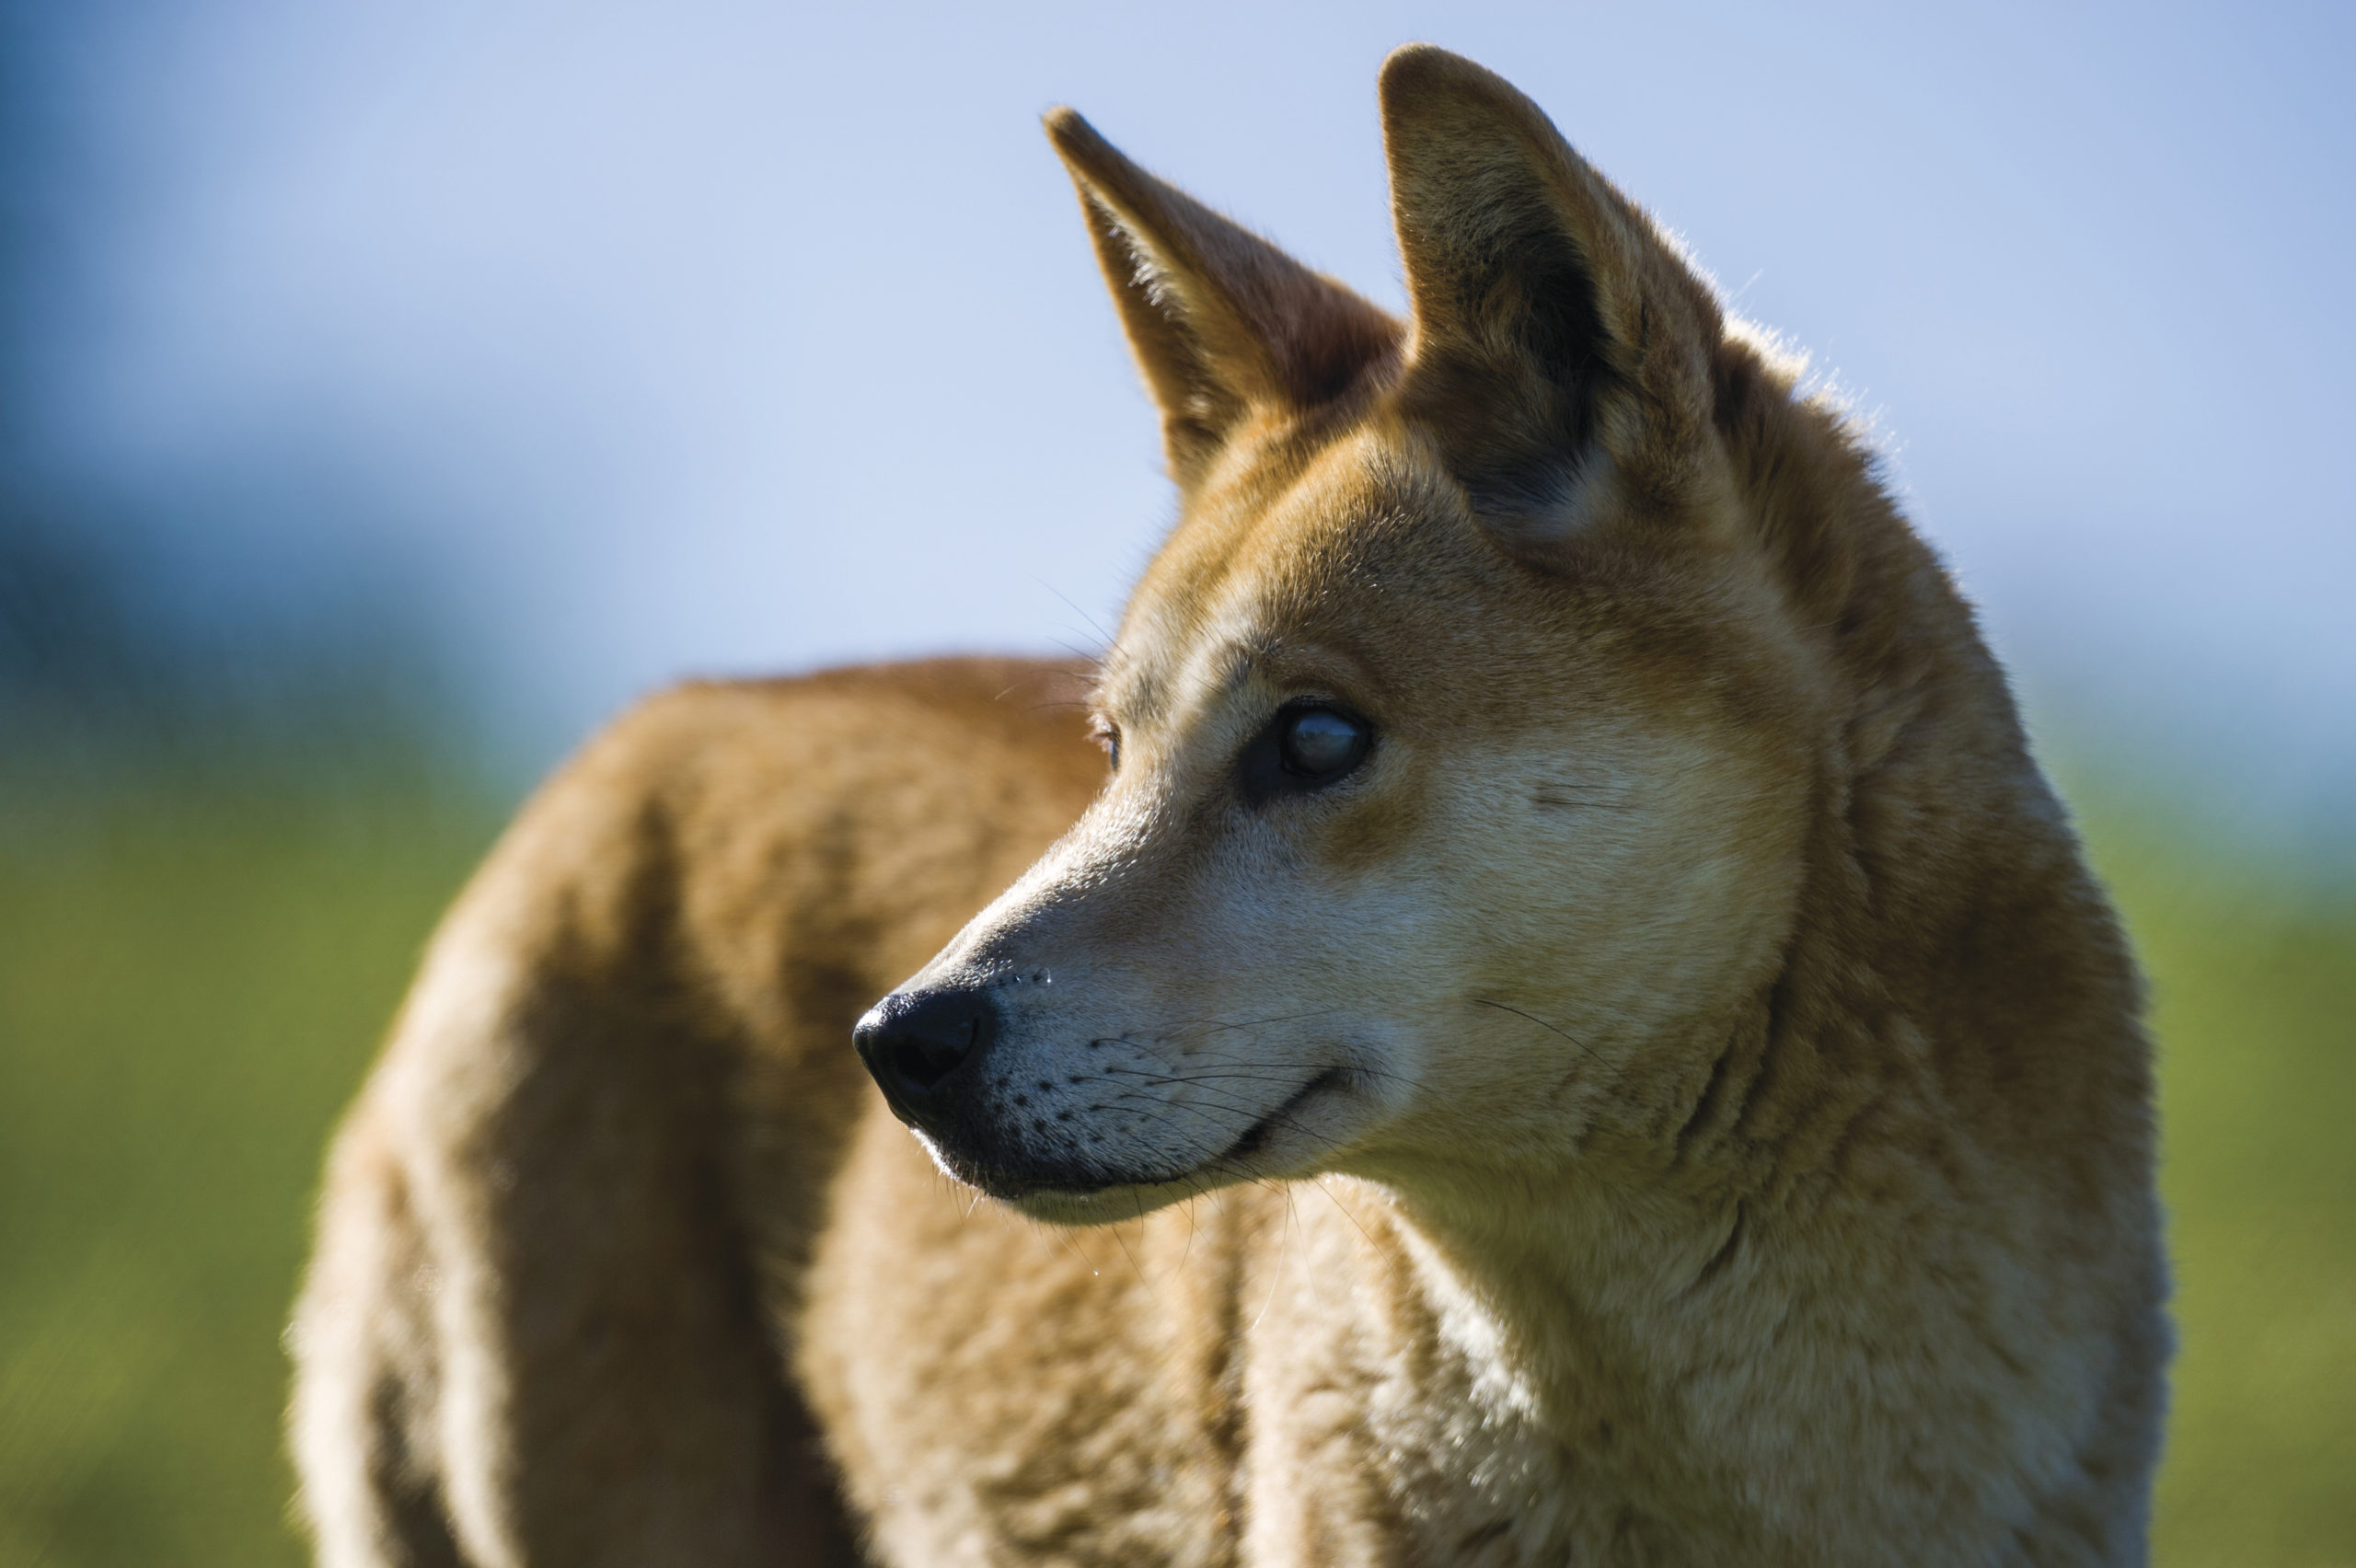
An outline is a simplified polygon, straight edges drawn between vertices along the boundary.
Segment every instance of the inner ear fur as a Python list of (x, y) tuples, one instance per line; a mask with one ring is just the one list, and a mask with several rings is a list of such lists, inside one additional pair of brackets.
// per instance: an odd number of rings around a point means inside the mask
[(1165, 446), (1173, 475), (1183, 489), (1192, 490), (1234, 430), (1256, 410), (1304, 410), (1333, 401), (1353, 387), (1370, 366), (1393, 355), (1403, 333), (1398, 322), (1344, 285), (1305, 267), (1280, 249), (1137, 166), (1103, 138), (1080, 115), (1067, 107), (1046, 115), (1045, 129), (1075, 181), (1098, 254), (1145, 379), (1162, 413)]
[(1412, 346), (1400, 397), (1402, 409), (1429, 430), (1485, 523), (1518, 542), (1540, 544), (1575, 526), (1598, 478), (1609, 478), (1620, 502), (1645, 504), (1647, 490), (1672, 490), (1711, 421), (1712, 366), (1724, 327), (1712, 290), (1690, 271), (1644, 213), (1572, 149), (1537, 106), (1504, 80), (1470, 61), (1428, 45), (1408, 45), (1385, 61), (1380, 88), (1395, 223), (1414, 317)]

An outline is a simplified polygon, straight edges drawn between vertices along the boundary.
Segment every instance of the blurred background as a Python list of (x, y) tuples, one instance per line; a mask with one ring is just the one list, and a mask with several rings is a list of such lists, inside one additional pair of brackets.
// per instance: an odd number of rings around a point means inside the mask
[(1391, 45), (1427, 37), (1500, 68), (1695, 250), (1741, 312), (1784, 332), (1873, 424), (1909, 509), (1977, 599), (2153, 975), (2183, 1348), (2157, 1532), (2165, 1564), (2356, 1564), (2356, 507), (2342, 472), (2356, 429), (2356, 314), (2346, 298), (2356, 228), (2356, 10), (2343, 5), (1893, 6), (1428, 3), (946, 6), (418, 0), (0, 0), (0, 1565), (295, 1562), (279, 1439), (280, 1344), (323, 1137), (366, 1062), (436, 912), (537, 774), (630, 698), (673, 678), (943, 651), (1094, 649), (1172, 512), (1154, 431), (1037, 113), (1070, 100), (1130, 153), (1388, 305), (1399, 305), (1371, 84)]

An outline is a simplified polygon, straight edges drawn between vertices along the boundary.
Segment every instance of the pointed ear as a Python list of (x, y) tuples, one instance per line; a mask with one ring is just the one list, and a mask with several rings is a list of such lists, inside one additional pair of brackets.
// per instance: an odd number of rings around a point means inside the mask
[(1370, 365), (1393, 354), (1403, 333), (1397, 321), (1343, 285), (1307, 269), (1279, 249), (1134, 165), (1072, 110), (1059, 109), (1046, 116), (1045, 128), (1077, 185), (1100, 259), (1148, 386), (1162, 412), (1165, 444), (1174, 478), (1190, 491), (1236, 426), (1255, 410), (1314, 408), (1347, 391)]
[(1536, 105), (1500, 78), (1465, 59), (1427, 45), (1407, 45), (1385, 61), (1380, 86), (1396, 225), (1414, 314), (1414, 340), (1402, 406), (1428, 427), (1484, 520), (1512, 542), (1538, 546), (1565, 534), (1600, 503), (1605, 482), (1625, 502), (1675, 479), (1710, 421), (1713, 362), (1723, 328), (1715, 299), (1634, 205), (1575, 153)]

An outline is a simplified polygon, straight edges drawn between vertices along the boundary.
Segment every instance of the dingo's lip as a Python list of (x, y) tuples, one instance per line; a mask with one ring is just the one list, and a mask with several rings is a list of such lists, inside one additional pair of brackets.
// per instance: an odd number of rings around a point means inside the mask
[(1345, 1069), (1336, 1066), (1320, 1072), (1242, 1134), (1233, 1144), (1206, 1165), (1226, 1166), (1252, 1158), (1265, 1147), (1274, 1129), (1291, 1119), (1291, 1115), (1317, 1093), (1339, 1084), (1345, 1076)]
[(1248, 1128), (1223, 1150), (1183, 1170), (1129, 1176), (1091, 1174), (1064, 1181), (1053, 1176), (1022, 1176), (994, 1169), (955, 1172), (960, 1178), (997, 1200), (1017, 1205), (1035, 1204), (1057, 1207), (1088, 1204), (1108, 1193), (1184, 1187), (1198, 1190), (1220, 1183), (1220, 1177), (1250, 1175), (1244, 1167), (1299, 1108), (1317, 1094), (1344, 1081), (1348, 1070), (1336, 1066), (1317, 1074)]

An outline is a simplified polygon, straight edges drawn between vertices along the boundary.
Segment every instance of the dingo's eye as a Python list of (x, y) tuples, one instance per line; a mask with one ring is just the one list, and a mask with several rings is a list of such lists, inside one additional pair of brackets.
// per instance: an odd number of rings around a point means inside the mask
[(1287, 717), (1279, 732), (1280, 758), (1286, 773), (1326, 782), (1347, 771), (1363, 756), (1369, 737), (1366, 725), (1335, 710), (1322, 708), (1300, 710)]
[(1366, 721), (1338, 709), (1322, 705), (1299, 705), (1281, 709), (1266, 731), (1248, 747), (1242, 763), (1245, 794), (1256, 801), (1279, 793), (1304, 792), (1323, 788), (1345, 778), (1361, 763), (1370, 749), (1373, 730)]
[(1121, 751), (1121, 738), (1119, 729), (1108, 721), (1099, 718), (1093, 721), (1091, 727), (1092, 737), (1106, 753), (1110, 770), (1117, 772), (1119, 767)]

